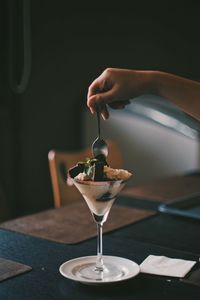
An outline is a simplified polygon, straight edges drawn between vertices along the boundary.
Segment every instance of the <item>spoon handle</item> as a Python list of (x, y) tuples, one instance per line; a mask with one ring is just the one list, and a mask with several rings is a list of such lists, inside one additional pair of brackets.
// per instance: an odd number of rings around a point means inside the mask
[(101, 134), (100, 127), (100, 107), (97, 103), (96, 105), (96, 109), (97, 117), (98, 133), (98, 134), (99, 139)]

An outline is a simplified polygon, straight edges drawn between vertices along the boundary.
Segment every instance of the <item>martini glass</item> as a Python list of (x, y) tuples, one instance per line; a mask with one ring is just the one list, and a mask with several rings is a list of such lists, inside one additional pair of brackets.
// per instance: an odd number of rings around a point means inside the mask
[[(123, 265), (124, 262), (126, 265), (125, 259), (114, 256), (103, 256), (103, 252), (102, 233), (103, 225), (106, 221), (108, 217), (111, 208), (118, 194), (123, 188), (128, 180), (100, 181), (82, 181), (75, 179), (71, 177), (73, 183), (79, 191), (85, 200), (91, 212), (97, 227), (97, 252), (96, 256), (87, 256), (73, 260), (76, 262), (73, 266), (72, 275), (74, 277), (79, 281), (98, 282), (110, 282), (122, 280), (126, 275), (126, 271)], [(136, 273), (140, 272), (138, 267), (138, 269), (136, 269)]]

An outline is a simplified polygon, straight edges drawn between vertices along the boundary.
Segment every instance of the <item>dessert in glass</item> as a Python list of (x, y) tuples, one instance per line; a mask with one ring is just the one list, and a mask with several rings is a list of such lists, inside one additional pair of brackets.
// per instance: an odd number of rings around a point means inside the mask
[[(126, 265), (131, 262), (134, 269), (134, 275), (140, 272), (137, 264), (124, 258), (113, 256), (103, 256), (102, 241), (102, 232), (103, 224), (107, 219), (111, 208), (119, 192), (122, 190), (126, 183), (132, 175), (129, 171), (122, 169), (112, 169), (107, 163), (104, 156), (100, 155), (98, 157), (92, 158), (88, 158), (81, 162), (78, 162), (76, 166), (72, 167), (68, 172), (69, 178), (79, 191), (85, 200), (92, 214), (94, 220), (97, 226), (97, 255), (79, 258), (74, 260), (75, 264), (73, 262), (70, 267), (74, 270), (71, 270), (73, 279), (78, 281), (98, 283), (112, 282), (126, 279), (129, 275), (129, 271)], [(61, 273), (65, 276), (64, 272), (61, 267)]]

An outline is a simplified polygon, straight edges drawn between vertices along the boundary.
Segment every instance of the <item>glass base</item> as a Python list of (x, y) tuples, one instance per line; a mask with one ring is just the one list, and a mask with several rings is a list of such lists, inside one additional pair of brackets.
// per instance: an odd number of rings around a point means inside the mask
[(126, 280), (139, 274), (140, 269), (138, 264), (128, 259), (120, 257), (112, 256), (103, 256), (104, 265), (102, 270), (97, 270), (96, 266), (96, 262), (97, 256), (86, 256), (84, 257), (79, 257), (65, 262), (60, 266), (59, 270), (62, 275), (67, 278), (73, 280), (87, 284), (98, 285), (111, 283)]
[(74, 271), (75, 272), (74, 275), (80, 278), (88, 280), (102, 281), (106, 282), (105, 281), (111, 282), (109, 281), (117, 280), (124, 276), (124, 271), (120, 268), (111, 263), (108, 263), (104, 264), (102, 270), (97, 269), (95, 263), (85, 263), (87, 264), (83, 264), (76, 267)]

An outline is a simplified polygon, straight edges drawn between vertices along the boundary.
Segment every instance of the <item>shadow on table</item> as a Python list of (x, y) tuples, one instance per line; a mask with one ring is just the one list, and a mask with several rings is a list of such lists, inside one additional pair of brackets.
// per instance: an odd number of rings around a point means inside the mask
[[(107, 284), (103, 285), (89, 285), (76, 282), (68, 281), (65, 280), (61, 282), (60, 287), (60, 291), (63, 296), (66, 296), (66, 299), (69, 299), (70, 295), (70, 291), (72, 293), (73, 299), (79, 299), (75, 297), (80, 297), (81, 294), (81, 299), (92, 299), (96, 299), (98, 295), (98, 299), (104, 297), (109, 297), (109, 299), (124, 299), (124, 297), (128, 292), (132, 295), (139, 293), (141, 293), (140, 291), (145, 288), (146, 282), (142, 279), (140, 275), (139, 275), (135, 278), (130, 279), (122, 282), (112, 283)], [(69, 284), (71, 285), (71, 289), (69, 289)]]
[(154, 300), (155, 299), (169, 299), (169, 295), (173, 295), (176, 297), (173, 299), (188, 299), (191, 293), (195, 293), (200, 296), (200, 291), (199, 287), (192, 284), (181, 282), (179, 278), (175, 278), (159, 276), (147, 274), (140, 274), (134, 278), (129, 279), (124, 281), (105, 285), (98, 286), (92, 285), (87, 285), (72, 281), (64, 279), (60, 284), (59, 288), (61, 293), (64, 298), (69, 299), (82, 299), (80, 300), (89, 299), (126, 299), (133, 299), (133, 297), (136, 299), (147, 299), (152, 296)]

